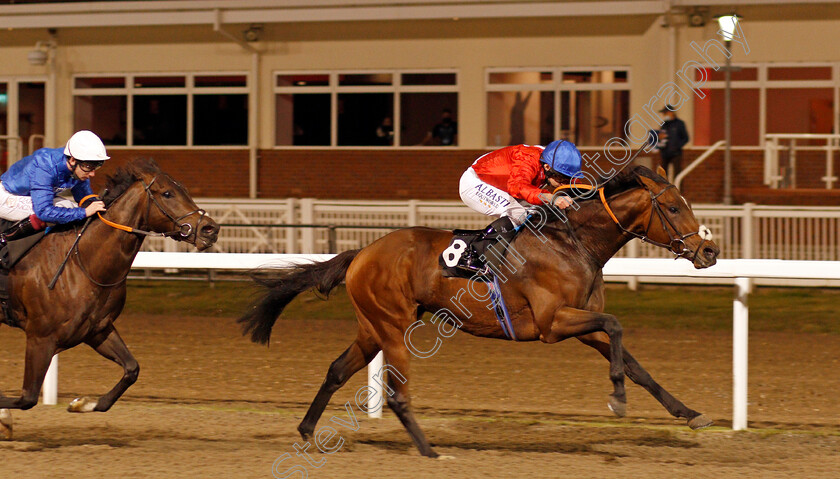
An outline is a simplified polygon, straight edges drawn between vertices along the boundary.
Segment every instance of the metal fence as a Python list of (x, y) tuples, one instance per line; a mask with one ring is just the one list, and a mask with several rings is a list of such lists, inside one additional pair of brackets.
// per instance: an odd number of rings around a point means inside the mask
[[(398, 227), (425, 226), (444, 229), (484, 227), (491, 219), (474, 212), (459, 202), (449, 201), (353, 201), (302, 199), (264, 200), (198, 199), (197, 203), (224, 227), (213, 252), (259, 253), (333, 253), (363, 247)], [(743, 258), (840, 261), (840, 207), (805, 207), (761, 206), (747, 204), (735, 206), (697, 205), (693, 209), (699, 221), (711, 229), (722, 250), (722, 258)], [(616, 256), (649, 258), (670, 257), (667, 251), (633, 240)], [(187, 245), (154, 238), (146, 239), (144, 251), (190, 251)]]

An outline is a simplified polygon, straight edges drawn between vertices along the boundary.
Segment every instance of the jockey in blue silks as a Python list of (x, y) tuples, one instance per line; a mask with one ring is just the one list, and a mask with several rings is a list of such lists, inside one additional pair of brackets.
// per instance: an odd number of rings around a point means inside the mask
[[(9, 241), (29, 236), (45, 228), (47, 223), (61, 224), (83, 219), (105, 209), (104, 203), (93, 194), (89, 181), (109, 157), (100, 138), (90, 131), (83, 130), (74, 134), (63, 148), (42, 148), (12, 165), (0, 178), (0, 218), (18, 222), (0, 235), (0, 246)], [(67, 190), (71, 191), (75, 202), (57, 195)], [(77, 203), (89, 197), (85, 207), (80, 207)]]

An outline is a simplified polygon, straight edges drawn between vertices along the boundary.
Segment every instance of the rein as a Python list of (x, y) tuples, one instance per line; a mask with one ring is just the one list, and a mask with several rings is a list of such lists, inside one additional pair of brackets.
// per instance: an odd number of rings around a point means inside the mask
[[(180, 241), (189, 238), (193, 233), (193, 228), (191, 224), (187, 223), (180, 223), (181, 220), (196, 213), (200, 213), (200, 217), (196, 227), (197, 230), (206, 214), (205, 210), (199, 208), (176, 218), (166, 211), (155, 198), (152, 194), (150, 189), (157, 179), (156, 175), (148, 185), (143, 180), (139, 180), (144, 184), (144, 189), (150, 199), (160, 211), (178, 227), (178, 229), (162, 233), (142, 230), (113, 222), (106, 219), (102, 216), (101, 211), (96, 214), (103, 223), (113, 228), (127, 232), (146, 236), (167, 237)], [(98, 195), (88, 195), (79, 202), (80, 204), (89, 199)]]
[[(150, 189), (157, 179), (157, 175), (147, 184), (141, 179), (144, 186), (144, 190), (151, 201), (148, 205), (146, 214), (148, 218), (152, 203), (170, 220), (178, 227), (178, 229), (162, 233), (142, 230), (113, 222), (106, 219), (97, 211), (98, 218), (108, 226), (126, 232), (145, 236), (168, 237), (178, 241), (186, 240), (194, 233), (192, 225), (188, 223), (178, 223), (183, 219), (196, 213), (201, 213), (195, 228), (197, 232), (206, 214), (205, 210), (199, 208), (176, 218), (164, 209), (154, 196)], [(78, 233), (75, 240), (48, 287), (52, 291), (71, 254), (75, 254), (80, 268), (89, 281), (100, 287), (112, 287), (123, 283), (130, 273), (130, 269), (122, 279), (113, 283), (101, 283), (95, 280), (83, 265), (78, 247), (81, 236), (87, 229), (93, 217), (89, 217), (82, 228)], [(86, 196), (80, 200), (78, 204), (82, 204), (87, 200), (99, 196), (94, 194)]]
[[(590, 185), (582, 184), (579, 185), (561, 185), (554, 190), (554, 195), (559, 191), (573, 188), (587, 190), (597, 189), (602, 203), (606, 211), (615, 224), (619, 227), (621, 231), (647, 243), (664, 248), (674, 254), (676, 259), (683, 257), (693, 261), (703, 244), (711, 239), (712, 235), (710, 230), (701, 224), (698, 231), (681, 235), (672, 222), (664, 213), (658, 199), (663, 194), (671, 188), (677, 188), (671, 183), (656, 194), (646, 188), (651, 198), (651, 212), (648, 223), (644, 233), (637, 233), (624, 227), (613, 212), (606, 198), (603, 186), (598, 188)], [(668, 244), (655, 241), (649, 238), (649, 232), (653, 222), (654, 211), (658, 217), (665, 233), (672, 238)], [(700, 236), (701, 240), (696, 249), (692, 251), (685, 246), (685, 239), (695, 235)]]

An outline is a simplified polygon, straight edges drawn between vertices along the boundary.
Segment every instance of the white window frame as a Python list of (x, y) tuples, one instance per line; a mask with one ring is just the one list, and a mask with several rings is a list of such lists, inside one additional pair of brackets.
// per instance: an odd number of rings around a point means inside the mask
[[(248, 138), (243, 145), (193, 145), (193, 129), (194, 125), (193, 104), (193, 96), (207, 94), (243, 94), (247, 96), (251, 94), (250, 87), (252, 81), (250, 73), (246, 71), (208, 71), (204, 72), (158, 72), (104, 73), (81, 73), (72, 75), (72, 95), (74, 99), (78, 96), (125, 96), (127, 100), (127, 118), (126, 145), (109, 145), (108, 149), (134, 149), (138, 148), (149, 149), (235, 149), (248, 148)], [(147, 95), (167, 95), (185, 95), (187, 99), (187, 141), (185, 145), (133, 145), (133, 97)], [(237, 87), (195, 87), (195, 78), (206, 76), (245, 76), (245, 86)], [(134, 86), (136, 77), (185, 77), (185, 87), (143, 88)], [(119, 88), (76, 88), (76, 82), (77, 78), (125, 78), (125, 87)], [(73, 107), (74, 119), (76, 112)]]
[[(757, 68), (757, 80), (732, 80), (730, 85), (734, 95), (737, 89), (759, 89), (759, 132), (755, 145), (733, 145), (731, 149), (750, 150), (763, 147), (764, 139), (767, 132), (767, 89), (833, 88), (833, 131), (840, 131), (840, 62), (757, 62), (732, 64), (736, 67), (749, 68)], [(777, 67), (831, 67), (832, 77), (828, 80), (769, 80), (769, 69)], [(701, 86), (705, 89), (716, 89), (725, 90), (725, 81), (709, 81)], [(797, 147), (802, 149), (817, 148), (803, 145)], [(714, 65), (706, 64), (706, 68), (713, 69)], [(700, 101), (695, 95), (694, 102)]]
[[(276, 70), (272, 72), (273, 84), (272, 100), (276, 100), (276, 95), (283, 94), (329, 93), (331, 98), (330, 115), (330, 145), (277, 145), (276, 135), (272, 140), (273, 149), (321, 149), (326, 148), (349, 149), (371, 149), (394, 148), (404, 149), (417, 148), (416, 146), (401, 146), (400, 126), (401, 122), (401, 93), (456, 93), (460, 104), (460, 75), (458, 69), (449, 68), (445, 69), (383, 69), (361, 70)], [(393, 114), (394, 137), (393, 146), (338, 146), (338, 95), (343, 93), (394, 93)], [(402, 85), (402, 74), (455, 74), (455, 81), (454, 85)], [(338, 84), (340, 75), (359, 75), (391, 74), (392, 78), (392, 85), (366, 85), (342, 86)], [(277, 86), (277, 77), (290, 75), (327, 75), (330, 83), (324, 86)], [(425, 146), (424, 148), (457, 148), (457, 146)], [(273, 132), (275, 136), (277, 125), (273, 123)], [(276, 113), (273, 120), (276, 124)]]
[[(513, 68), (501, 67), (491, 67), (485, 68), (485, 83), (484, 106), (485, 116), (487, 112), (487, 94), (493, 92), (542, 91), (549, 91), (554, 92), (554, 129), (553, 138), (560, 138), (561, 113), (561, 93), (573, 91), (620, 91), (624, 90), (628, 91), (630, 104), (632, 105), (632, 68), (628, 65), (616, 65), (612, 66), (573, 66), (551, 67), (517, 67)], [(580, 72), (582, 71), (590, 72), (609, 71), (625, 71), (627, 75), (627, 81), (618, 83), (563, 83), (563, 72)], [(491, 74), (498, 73), (519, 73), (522, 72), (552, 72), (552, 81), (548, 83), (518, 84), (503, 84), (490, 82)], [(604, 145), (588, 145), (579, 147), (583, 149), (602, 149)], [(498, 146), (485, 144), (485, 148), (489, 149), (498, 148)], [(488, 142), (487, 133), (485, 125), (484, 142)]]

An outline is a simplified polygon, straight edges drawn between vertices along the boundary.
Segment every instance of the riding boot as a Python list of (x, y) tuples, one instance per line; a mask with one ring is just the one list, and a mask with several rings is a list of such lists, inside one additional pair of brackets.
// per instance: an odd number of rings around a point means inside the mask
[(35, 215), (34, 214), (29, 217), (19, 221), (5, 231), (0, 234), (0, 246), (2, 246), (9, 242), (27, 237), (37, 233), (45, 228), (46, 224)]
[(502, 216), (494, 221), (484, 229), (483, 233), (484, 237), (486, 237), (494, 233), (506, 233), (516, 230), (510, 217)]
[(458, 266), (463, 269), (484, 274), (488, 272), (486, 265), (484, 265), (480, 258), (485, 251), (478, 252), (473, 244), (486, 239), (492, 235), (500, 236), (505, 233), (509, 233), (515, 231), (515, 227), (509, 217), (504, 216), (495, 220), (476, 236), (469, 244), (466, 251), (462, 256)]

